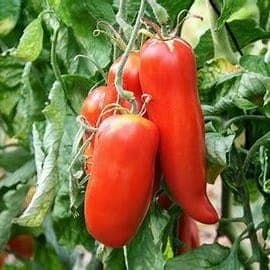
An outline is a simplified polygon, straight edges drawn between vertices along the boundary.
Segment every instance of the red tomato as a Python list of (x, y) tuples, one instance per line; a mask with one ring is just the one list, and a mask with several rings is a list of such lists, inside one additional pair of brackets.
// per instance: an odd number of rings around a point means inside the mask
[(183, 212), (179, 220), (178, 227), (178, 238), (184, 243), (184, 247), (180, 248), (179, 247), (178, 253), (181, 254), (191, 249), (193, 249), (199, 247), (200, 245), (199, 235), (198, 228), (194, 220), (190, 217), (184, 213)]
[[(94, 89), (94, 90), (89, 93), (82, 105), (81, 111), (81, 115), (85, 117), (86, 121), (92, 126), (96, 126), (97, 122), (98, 119), (101, 113), (105, 106), (116, 101), (117, 96), (115, 90), (111, 87), (105, 86), (101, 86)], [(105, 115), (108, 116), (110, 115)]]
[(13, 252), (17, 255), (24, 258), (28, 259), (32, 257), (34, 254), (35, 244), (33, 236), (25, 234), (21, 234), (23, 235), (18, 235), (13, 238), (8, 242), (7, 247)]
[[(139, 52), (135, 51), (134, 51), (129, 54), (123, 70), (123, 83), (122, 87), (126, 90), (133, 92), (138, 106), (139, 110), (142, 104), (141, 99), (142, 92), (139, 78), (140, 56)], [(109, 68), (108, 79), (108, 85), (114, 86), (115, 75), (121, 58), (120, 56), (112, 65), (110, 69)], [(127, 107), (127, 106), (124, 101), (125, 107)]]
[(201, 109), (198, 97), (196, 81), (196, 65), (194, 55), (191, 48), (187, 43), (180, 39), (174, 39), (166, 41), (155, 39), (148, 39), (141, 49), (140, 80), (143, 92), (151, 95), (152, 99), (147, 108), (148, 118), (158, 126), (160, 133), (160, 147), (159, 151), (162, 170), (165, 176), (165, 180), (172, 195), (188, 215), (201, 222), (209, 224), (217, 222), (218, 218), (217, 214), (206, 194), (206, 163), (204, 129), (204, 123)]
[(84, 209), (86, 226), (89, 233), (97, 240), (107, 246), (114, 247), (120, 247), (128, 243), (136, 233), (146, 214), (152, 197), (155, 165), (155, 160), (159, 137), (157, 127), (150, 121), (140, 116), (130, 114), (112, 116), (104, 120), (101, 124), (95, 138), (95, 145), (93, 154), (92, 175), (91, 179), (88, 183), (85, 195)]
[[(123, 88), (127, 90), (132, 91), (136, 97), (141, 98), (142, 93), (141, 88), (139, 77), (140, 60), (140, 56), (139, 52), (135, 51), (134, 51), (129, 54), (123, 70)], [(119, 57), (112, 65), (109, 70), (108, 77), (108, 85), (114, 85), (115, 76), (117, 68), (118, 68), (121, 57)]]

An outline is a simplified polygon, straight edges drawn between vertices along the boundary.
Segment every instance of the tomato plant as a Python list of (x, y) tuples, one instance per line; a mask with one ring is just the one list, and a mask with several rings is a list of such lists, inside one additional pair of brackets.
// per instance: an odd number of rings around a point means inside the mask
[[(139, 269), (172, 270), (177, 269), (269, 269), (270, 189), (269, 145), (270, 25), (270, 1), (251, 1), (188, 0), (184, 1), (142, 0), (127, 1), (121, 0), (84, 1), (54, 0), (43, 1), (29, 0), (0, 0), (0, 255), (0, 265), (5, 258), (3, 269), (91, 269), (128, 270)], [(35, 248), (30, 260), (11, 251), (8, 243), (17, 235), (32, 235)], [(191, 241), (177, 236), (178, 232), (193, 231), (192, 221), (188, 226), (181, 224), (181, 212), (205, 223), (216, 223), (212, 225), (198, 223), (199, 239), (194, 235)], [(157, 154), (149, 145), (157, 139), (146, 139), (150, 125), (157, 125), (159, 139)], [(130, 119), (139, 119), (138, 123), (124, 124), (112, 119)], [(194, 248), (179, 254), (182, 241)], [(162, 199), (163, 194), (167, 194), (173, 203)], [(112, 121), (114, 129), (103, 127)], [(152, 175), (156, 175), (154, 189)]]

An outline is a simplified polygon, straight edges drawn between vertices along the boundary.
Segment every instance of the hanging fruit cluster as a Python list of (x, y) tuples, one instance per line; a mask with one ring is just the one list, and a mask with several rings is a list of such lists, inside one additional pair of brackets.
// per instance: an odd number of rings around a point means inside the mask
[[(85, 221), (88, 232), (98, 241), (109, 247), (121, 247), (129, 243), (138, 230), (144, 219), (153, 198), (160, 196), (159, 200), (162, 207), (165, 195), (160, 195), (160, 178), (164, 179), (165, 184), (173, 201), (180, 206), (183, 212), (178, 222), (178, 237), (186, 245), (177, 252), (181, 253), (191, 248), (199, 246), (198, 230), (194, 220), (207, 224), (215, 224), (218, 220), (218, 216), (206, 193), (206, 160), (204, 132), (204, 123), (197, 91), (196, 64), (194, 54), (190, 45), (183, 40), (175, 36), (175, 31), (165, 36), (153, 25), (159, 35), (154, 35), (146, 40), (139, 50), (126, 51), (120, 58), (116, 59), (110, 68), (107, 78), (107, 84), (93, 89), (83, 103), (81, 111), (81, 118), (87, 127), (83, 137), (84, 145), (84, 170), (89, 179), (86, 188), (84, 206)], [(164, 208), (170, 207), (171, 201), (167, 198), (167, 203)]]

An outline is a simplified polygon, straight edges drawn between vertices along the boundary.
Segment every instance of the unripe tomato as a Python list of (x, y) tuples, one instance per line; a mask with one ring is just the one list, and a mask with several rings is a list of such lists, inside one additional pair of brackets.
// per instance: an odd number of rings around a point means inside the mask
[(159, 136), (157, 127), (150, 121), (140, 116), (132, 114), (127, 114), (123, 115), (115, 115), (103, 120), (95, 137), (95, 145), (93, 155), (92, 173), (91, 178), (88, 182), (85, 195), (84, 210), (86, 226), (89, 233), (97, 240), (107, 246), (114, 247), (120, 247), (128, 243), (135, 234), (143, 220), (149, 207), (153, 191), (156, 152), (158, 146)]

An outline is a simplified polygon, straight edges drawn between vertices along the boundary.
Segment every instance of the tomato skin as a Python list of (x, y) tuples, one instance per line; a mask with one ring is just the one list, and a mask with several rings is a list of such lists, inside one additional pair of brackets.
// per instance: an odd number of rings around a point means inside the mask
[(198, 228), (194, 220), (190, 217), (184, 213), (183, 212), (180, 218), (179, 217), (178, 228), (178, 239), (182, 241), (183, 242), (185, 246), (181, 248), (178, 249), (178, 254), (182, 254), (188, 251), (188, 250), (196, 248), (200, 246), (200, 244)]
[(15, 252), (15, 255), (17, 255), (26, 259), (28, 259), (32, 258), (34, 254), (35, 244), (33, 236), (25, 234), (21, 234), (23, 235), (18, 235), (13, 238), (7, 243), (7, 247), (13, 252)]
[(153, 191), (155, 164), (155, 160), (159, 138), (158, 129), (152, 122), (140, 116), (131, 114), (115, 115), (104, 120), (101, 124), (95, 138), (95, 144), (93, 156), (92, 173), (91, 180), (88, 182), (85, 195), (84, 210), (86, 226), (89, 233), (97, 240), (107, 246), (114, 247), (121, 247), (130, 241), (135, 234), (143, 220), (149, 207)]
[[(104, 86), (99, 86), (90, 92), (84, 101), (82, 105), (81, 112), (81, 114), (91, 126), (96, 126), (99, 117), (101, 113), (105, 106), (116, 101), (117, 95), (115, 91), (112, 87)], [(106, 116), (110, 116), (107, 113)]]
[(185, 42), (180, 39), (175, 39), (164, 41), (157, 39), (150, 39), (146, 41), (141, 50), (140, 80), (143, 92), (151, 95), (152, 99), (147, 108), (148, 117), (158, 126), (160, 133), (160, 156), (161, 166), (164, 173), (166, 183), (174, 198), (178, 202), (185, 212), (196, 220), (208, 224), (216, 223), (218, 219), (218, 215), (209, 200), (206, 194), (206, 162), (205, 151), (204, 122), (197, 92), (196, 77), (196, 65), (194, 55), (190, 46)]

